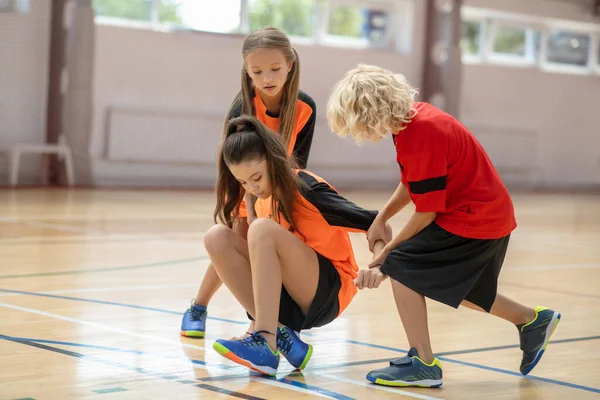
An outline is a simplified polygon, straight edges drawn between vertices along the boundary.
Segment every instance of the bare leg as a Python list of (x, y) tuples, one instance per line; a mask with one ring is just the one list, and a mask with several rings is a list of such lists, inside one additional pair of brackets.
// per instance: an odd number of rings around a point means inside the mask
[(392, 279), (392, 287), (397, 308), (400, 316), (411, 348), (414, 347), (418, 352), (420, 358), (425, 362), (429, 364), (435, 359), (432, 352), (428, 327), (427, 310), (425, 297), (403, 285), (402, 283)]
[(256, 330), (270, 332), (274, 335), (264, 335), (271, 348), (276, 350), (276, 338), (281, 290), (282, 283), (290, 295), (300, 307), (303, 313), (307, 314), (316, 293), (319, 277), (319, 265), (317, 256), (314, 250), (280, 225), (269, 219), (260, 218), (253, 222), (249, 229), (248, 236), (249, 251), (252, 268), (252, 282), (256, 311)]
[[(207, 306), (216, 292), (222, 284), (222, 282), (214, 267), (213, 263), (211, 262), (208, 267), (195, 298), (195, 304), (202, 306)], [(237, 233), (237, 234), (246, 241), (248, 229), (248, 225), (245, 219), (239, 218), (234, 225), (233, 232)]]
[[(493, 315), (510, 322), (516, 325), (525, 324), (531, 321), (535, 318), (535, 313), (534, 309), (525, 306), (499, 293), (498, 293), (490, 312)], [(484, 312), (486, 311), (476, 305), (465, 300), (460, 304), (466, 307), (478, 311)]]
[(204, 237), (204, 245), (212, 261), (216, 272), (238, 301), (251, 316), (255, 317), (254, 301), (252, 290), (252, 277), (250, 267), (248, 248), (247, 242), (229, 228), (223, 225), (216, 225), (211, 227)]

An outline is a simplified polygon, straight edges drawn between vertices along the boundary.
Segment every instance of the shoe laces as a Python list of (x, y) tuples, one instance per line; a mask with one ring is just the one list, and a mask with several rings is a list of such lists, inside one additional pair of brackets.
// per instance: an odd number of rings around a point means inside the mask
[(288, 329), (281, 329), (278, 334), (277, 337), (277, 345), (280, 350), (281, 351), (285, 354), (289, 353), (290, 350), (293, 343), (293, 339), (291, 334)]
[(247, 347), (258, 350), (262, 348), (266, 345), (269, 346), (264, 338), (260, 333), (264, 333), (262, 332), (269, 333), (266, 331), (259, 331), (257, 332), (253, 332), (249, 337), (242, 339), (239, 340), (240, 344), (241, 344)]
[(190, 312), (190, 320), (195, 321), (197, 321), (205, 319), (207, 315), (207, 311), (204, 309), (205, 310), (200, 310), (194, 306), (196, 305), (193, 299), (190, 308), (189, 307)]

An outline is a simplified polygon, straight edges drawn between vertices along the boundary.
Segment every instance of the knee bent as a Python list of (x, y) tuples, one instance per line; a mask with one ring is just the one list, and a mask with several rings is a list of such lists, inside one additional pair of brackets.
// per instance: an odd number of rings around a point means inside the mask
[(272, 238), (277, 234), (276, 232), (283, 229), (279, 224), (272, 220), (267, 218), (259, 218), (252, 223), (249, 228), (248, 233), (248, 245), (251, 247), (259, 243), (263, 243), (271, 237)]
[(233, 231), (225, 225), (221, 225), (217, 224), (212, 226), (206, 233), (204, 236), (204, 244), (206, 251), (210, 254), (215, 254), (227, 250), (229, 246), (229, 238)]

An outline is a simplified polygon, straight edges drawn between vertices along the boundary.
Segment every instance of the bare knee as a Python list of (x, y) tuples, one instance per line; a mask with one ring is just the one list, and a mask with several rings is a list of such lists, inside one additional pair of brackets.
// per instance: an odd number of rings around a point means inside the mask
[(213, 255), (221, 253), (227, 251), (231, 248), (230, 239), (231, 235), (234, 234), (232, 230), (226, 226), (217, 224), (212, 226), (204, 235), (204, 244), (205, 248), (209, 255)]
[(272, 220), (267, 218), (259, 218), (253, 222), (250, 226), (248, 230), (248, 244), (250, 248), (255, 248), (259, 245), (267, 244), (268, 243), (272, 243), (277, 234), (277, 232), (283, 229), (279, 224)]

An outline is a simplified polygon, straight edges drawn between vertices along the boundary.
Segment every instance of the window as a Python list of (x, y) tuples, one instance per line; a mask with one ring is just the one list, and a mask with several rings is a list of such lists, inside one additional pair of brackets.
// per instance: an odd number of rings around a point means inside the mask
[(540, 32), (536, 31), (518, 23), (513, 23), (502, 21), (492, 20), (490, 24), (491, 28), (489, 33), (486, 56), (489, 61), (502, 63), (507, 62), (514, 65), (530, 66), (536, 63), (539, 53), (541, 36)]
[(195, 30), (202, 31), (222, 33), (234, 33), (238, 32), (240, 25), (240, 12), (241, 4), (240, 0), (220, 0), (216, 2), (211, 2), (195, 0), (160, 0), (159, 17), (159, 23), (171, 24)]
[(110, 17), (117, 18), (140, 21), (151, 21), (152, 0), (93, 0), (93, 6), (97, 15), (105, 17)]
[(346, 38), (355, 43), (359, 43), (363, 42), (366, 45), (381, 46), (387, 44), (387, 29), (389, 18), (388, 13), (383, 10), (372, 9), (349, 6), (337, 6), (330, 9), (327, 33), (331, 40), (334, 36), (337, 42)]
[(589, 34), (576, 33), (558, 30), (552, 30), (548, 38), (547, 47), (547, 62), (557, 64), (586, 67), (589, 61), (589, 54), (591, 38)]
[(525, 57), (526, 52), (526, 31), (522, 29), (500, 26), (496, 26), (492, 50), (494, 53), (501, 54), (506, 54)]
[(463, 54), (467, 56), (479, 56), (481, 53), (481, 38), (482, 24), (480, 21), (466, 20), (461, 23), (461, 40), (460, 42)]
[(276, 27), (282, 30), (291, 36), (304, 37), (313, 37), (313, 22), (315, 11), (315, 0), (248, 0), (249, 28), (253, 30), (267, 25)]

